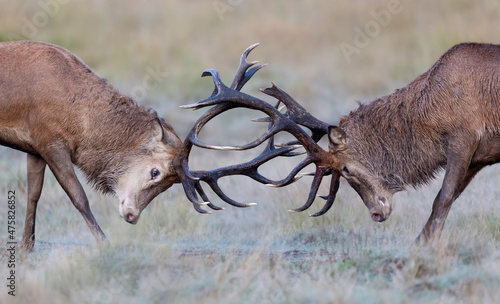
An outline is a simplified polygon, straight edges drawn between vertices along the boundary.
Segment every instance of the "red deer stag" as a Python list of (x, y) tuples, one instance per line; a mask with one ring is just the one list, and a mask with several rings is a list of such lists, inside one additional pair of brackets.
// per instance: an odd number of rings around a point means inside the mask
[[(379, 222), (385, 221), (391, 213), (393, 195), (409, 186), (417, 187), (430, 181), (441, 168), (446, 169), (442, 186), (434, 201), (431, 215), (417, 239), (422, 244), (439, 238), (452, 204), (482, 167), (500, 162), (500, 46), (487, 44), (465, 43), (452, 47), (428, 70), (405, 87), (360, 107), (341, 119), (338, 126), (331, 126), (314, 118), (286, 93), (274, 85), (263, 92), (276, 98), (286, 106), (286, 111), (282, 113), (266, 102), (238, 91), (260, 66), (250, 69), (256, 62), (247, 63), (246, 58), (253, 46), (242, 55), (240, 67), (237, 74), (246, 76), (241, 85), (228, 87), (223, 84), (216, 70), (206, 70), (203, 75), (212, 75), (216, 89), (208, 99), (184, 107), (194, 109), (214, 105), (196, 124), (186, 141), (187, 150), (193, 144), (201, 147), (215, 149), (251, 149), (269, 139), (269, 143), (262, 154), (250, 162), (209, 172), (198, 172), (191, 180), (191, 189), (201, 190), (202, 199), (207, 200), (199, 184), (200, 180), (206, 181), (223, 198), (216, 184), (218, 177), (234, 174), (246, 175), (261, 183), (276, 186), (284, 186), (293, 182), (304, 167), (312, 163), (316, 164), (316, 170), (307, 202), (302, 207), (290, 211), (304, 211), (312, 205), (323, 176), (332, 174), (329, 196), (322, 197), (326, 200), (325, 207), (311, 216), (323, 215), (332, 205), (339, 186), (339, 178), (344, 177), (360, 196), (368, 209), (373, 220)], [(198, 134), (203, 125), (218, 114), (236, 107), (249, 108), (265, 112), (269, 117), (261, 120), (270, 122), (269, 130), (253, 143), (238, 147), (215, 147), (199, 141)], [(302, 145), (307, 151), (307, 157), (283, 180), (273, 181), (261, 176), (257, 170), (260, 165), (275, 157), (295, 155), (296, 144)], [(291, 133), (298, 140), (276, 147), (273, 142), (273, 135), (282, 131)], [(323, 135), (329, 135), (329, 152), (324, 151), (317, 143)], [(311, 137), (300, 126), (311, 129)]]
[[(208, 213), (199, 206), (206, 205), (216, 210), (223, 209), (208, 202), (205, 195), (202, 202), (198, 200), (195, 191), (199, 189), (199, 180), (208, 181), (205, 171), (189, 172), (187, 160), (191, 145), (188, 140), (184, 146), (171, 126), (158, 116), (154, 110), (138, 106), (132, 99), (119, 93), (68, 50), (52, 44), (28, 41), (0, 42), (0, 144), (27, 153), (27, 210), (21, 248), (32, 252), (35, 242), (35, 222), (37, 205), (41, 194), (46, 166), (48, 166), (76, 208), (81, 214), (98, 242), (107, 242), (106, 238), (90, 210), (88, 199), (74, 171), (73, 164), (80, 168), (92, 185), (103, 193), (116, 195), (119, 200), (119, 214), (127, 223), (136, 224), (143, 209), (158, 195), (176, 183), (182, 182), (188, 197), (198, 212)], [(235, 81), (235, 85), (241, 87), (249, 78), (241, 75)], [(228, 203), (238, 207), (247, 207), (253, 204), (243, 204), (227, 199)], [(221, 191), (217, 191), (222, 199), (226, 198)]]
[[(139, 106), (129, 98), (120, 94), (72, 53), (58, 46), (39, 42), (22, 41), (0, 43), (0, 144), (27, 153), (28, 197), (26, 218), (21, 247), (25, 250), (32, 251), (35, 241), (35, 221), (37, 204), (41, 194), (45, 169), (47, 165), (84, 219), (98, 242), (107, 240), (92, 214), (87, 197), (74, 171), (73, 164), (80, 168), (94, 187), (106, 194), (115, 194), (119, 200), (119, 213), (128, 223), (136, 224), (142, 211), (152, 199), (175, 183), (192, 176), (187, 169), (187, 150), (170, 125), (156, 115), (156, 111)], [(199, 206), (207, 203), (194, 201), (195, 209), (202, 212)], [(212, 208), (221, 209), (211, 204), (207, 205)], [(235, 204), (241, 208), (249, 205)]]

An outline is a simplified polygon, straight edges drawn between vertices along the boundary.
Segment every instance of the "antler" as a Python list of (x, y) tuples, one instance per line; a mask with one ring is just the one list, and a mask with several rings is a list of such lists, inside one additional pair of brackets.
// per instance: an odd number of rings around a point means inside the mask
[[(317, 143), (328, 131), (328, 125), (315, 118), (291, 97), (273, 83), (272, 87), (260, 91), (279, 100), (275, 107), (262, 100), (244, 93), (240, 92), (245, 83), (260, 69), (266, 64), (254, 66), (258, 61), (247, 63), (248, 54), (259, 44), (254, 44), (245, 50), (240, 59), (240, 64), (230, 88), (221, 81), (218, 71), (213, 69), (204, 71), (202, 76), (212, 76), (215, 87), (211, 96), (205, 100), (189, 105), (180, 107), (194, 110), (209, 106), (214, 106), (199, 118), (185, 140), (186, 154), (181, 159), (176, 168), (187, 196), (197, 211), (201, 213), (210, 213), (199, 206), (206, 205), (215, 210), (223, 209), (212, 204), (202, 189), (200, 182), (204, 180), (221, 199), (234, 206), (243, 207), (254, 205), (254, 203), (247, 204), (239, 203), (225, 195), (218, 185), (218, 180), (222, 177), (232, 175), (244, 175), (268, 186), (279, 187), (285, 186), (299, 179), (303, 175), (298, 175), (301, 170), (311, 163), (316, 164), (316, 170), (307, 202), (301, 207), (290, 211), (295, 212), (304, 211), (311, 206), (318, 190), (323, 176), (333, 174), (329, 195), (325, 197), (326, 201), (325, 206), (318, 212), (310, 216), (320, 216), (330, 209), (334, 201), (339, 184), (339, 176), (331, 167), (331, 155), (320, 147)], [(269, 122), (269, 127), (267, 131), (251, 143), (240, 146), (216, 146), (207, 144), (199, 140), (198, 135), (204, 125), (216, 116), (224, 112), (238, 107), (247, 108), (264, 112), (268, 117), (256, 120)], [(247, 150), (257, 147), (267, 139), (268, 143), (260, 155), (246, 163), (225, 167), (209, 171), (189, 171), (188, 164), (188, 155), (193, 145), (203, 148), (221, 150)], [(262, 175), (257, 171), (259, 167), (270, 160), (280, 156), (289, 157), (303, 153), (292, 152), (299, 147), (304, 147), (308, 156), (301, 162), (282, 180), (272, 180)], [(283, 131), (292, 134), (297, 140), (276, 147), (274, 143), (274, 135)], [(282, 114), (278, 109), (280, 102), (286, 106), (286, 111)], [(304, 126), (312, 132), (311, 136), (300, 126)], [(200, 195), (203, 201), (200, 201), (196, 192)]]

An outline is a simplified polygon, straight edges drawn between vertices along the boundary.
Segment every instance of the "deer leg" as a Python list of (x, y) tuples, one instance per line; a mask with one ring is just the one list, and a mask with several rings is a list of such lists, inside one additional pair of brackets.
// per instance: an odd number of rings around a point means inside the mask
[(58, 151), (53, 151), (49, 157), (46, 157), (47, 163), (57, 180), (69, 197), (76, 209), (80, 212), (95, 238), (98, 243), (108, 243), (108, 240), (95, 219), (90, 209), (88, 200), (83, 188), (77, 178), (69, 153), (63, 150)]
[(417, 243), (425, 244), (430, 242), (430, 241), (439, 239), (439, 238), (444, 227), (445, 221), (453, 203), (463, 191), (477, 173), (484, 166), (470, 166), (470, 162), (475, 149), (471, 149), (470, 153), (459, 154), (465, 151), (460, 151), (449, 153), (447, 166), (443, 184), (433, 203), (432, 212), (426, 224), (416, 240)]
[(462, 181), (454, 196), (454, 200), (457, 199), (464, 190), (469, 184), (470, 182), (482, 168), (484, 168), (483, 164), (478, 166), (471, 166), (468, 170), (465, 177)]
[(35, 225), (37, 204), (40, 197), (43, 185), (46, 163), (42, 158), (28, 154), (27, 155), (27, 192), (28, 192), (26, 217), (24, 231), (23, 233), (21, 249), (29, 252), (33, 251), (35, 240)]

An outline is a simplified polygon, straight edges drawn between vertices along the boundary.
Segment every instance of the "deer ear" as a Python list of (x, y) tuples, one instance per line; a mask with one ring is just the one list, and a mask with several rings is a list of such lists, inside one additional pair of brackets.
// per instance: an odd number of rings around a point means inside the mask
[(161, 142), (166, 145), (170, 145), (172, 143), (179, 142), (180, 140), (172, 129), (167, 129), (165, 128), (161, 118), (157, 117), (153, 122), (153, 129), (152, 133), (154, 140), (154, 142), (159, 143)]
[(345, 145), (346, 139), (346, 133), (340, 128), (336, 126), (329, 126), (328, 129), (328, 135), (330, 143), (337, 147), (341, 147), (341, 146)]
[(152, 134), (155, 141), (156, 142), (161, 142), (164, 136), (164, 131), (160, 121), (159, 118), (157, 118), (153, 120), (153, 129)]

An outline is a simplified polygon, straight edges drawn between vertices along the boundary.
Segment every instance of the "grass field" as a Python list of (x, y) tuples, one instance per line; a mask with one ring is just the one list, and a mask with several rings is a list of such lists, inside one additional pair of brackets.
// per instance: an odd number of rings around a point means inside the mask
[[(343, 181), (335, 205), (326, 215), (315, 219), (307, 216), (322, 207), (319, 198), (308, 213), (293, 214), (286, 211), (305, 202), (311, 179), (305, 178), (284, 189), (271, 189), (244, 179), (232, 178), (222, 181), (227, 193), (241, 201), (259, 203), (255, 207), (239, 209), (228, 206), (211, 195), (215, 203), (227, 209), (208, 215), (197, 214), (186, 199), (180, 186), (176, 185), (153, 201), (133, 227), (118, 216), (118, 201), (86, 187), (94, 214), (112, 245), (99, 249), (82, 218), (49, 171), (38, 208), (35, 252), (31, 254), (16, 252), (16, 297), (8, 296), (7, 197), (9, 190), (16, 192), (16, 237), (20, 241), (24, 224), (26, 193), (25, 154), (1, 147), (0, 155), (0, 303), (360, 303), (498, 303), (500, 296), (500, 165), (481, 171), (451, 209), (440, 243), (432, 247), (415, 247), (413, 242), (429, 216), (433, 199), (440, 187), (441, 177), (428, 186), (399, 193), (394, 198), (395, 208), (389, 220), (383, 223), (373, 223), (360, 197)], [(401, 87), (426, 70), (452, 45), (466, 41), (499, 43), (500, 4), (496, 1), (341, 1), (211, 1), (72, 1), (52, 0), (27, 2), (0, 0), (0, 41), (30, 39), (56, 43), (71, 50), (120, 91), (134, 97), (138, 103), (152, 107), (175, 128), (183, 139), (201, 112), (178, 109), (179, 105), (195, 102), (208, 96), (212, 90), (211, 80), (199, 77), (205, 68), (218, 68), (226, 82), (230, 82), (242, 51), (255, 42), (262, 43), (249, 58), (270, 64), (247, 85), (246, 92), (260, 94), (257, 89), (275, 82), (298, 100), (314, 115), (333, 124), (357, 106), (356, 101), (367, 102)], [(260, 129), (247, 121), (259, 114), (238, 112), (221, 117), (204, 136), (213, 143), (226, 144), (249, 140)], [(192, 168), (206, 168), (244, 160), (249, 155), (196, 150), (190, 164)], [(282, 175), (291, 169), (294, 163), (280, 161), (266, 166), (271, 175)], [(160, 75), (153, 86), (143, 86), (143, 80), (153, 74)], [(320, 192), (327, 192), (326, 182)]]

